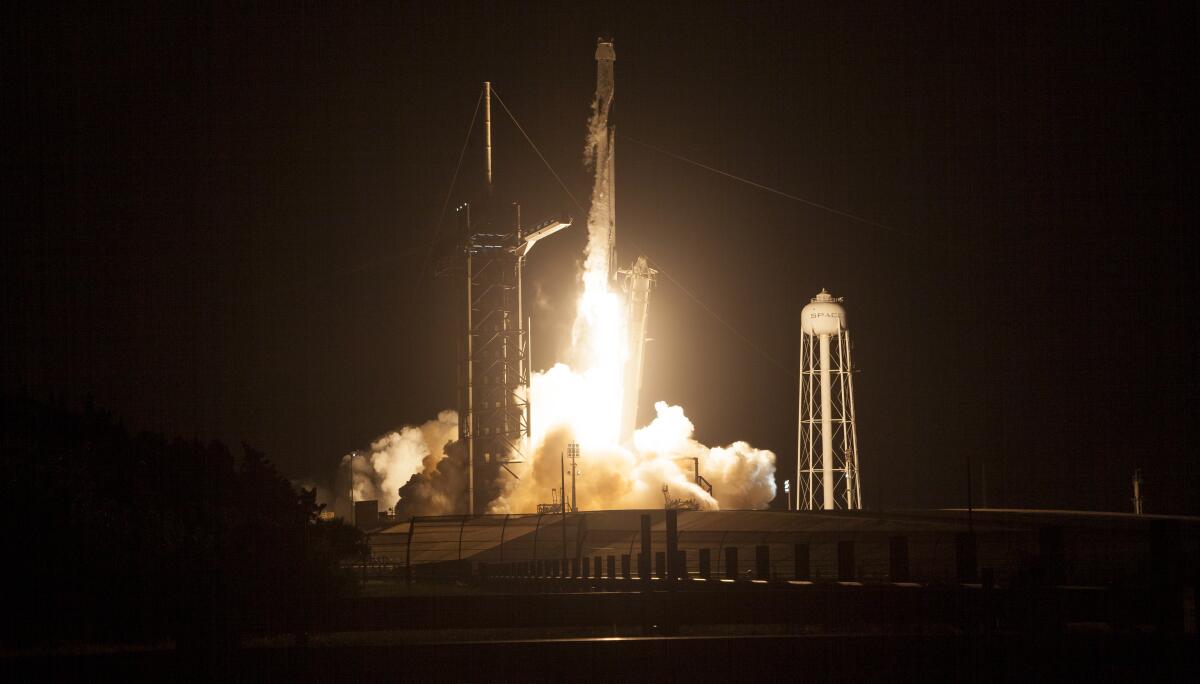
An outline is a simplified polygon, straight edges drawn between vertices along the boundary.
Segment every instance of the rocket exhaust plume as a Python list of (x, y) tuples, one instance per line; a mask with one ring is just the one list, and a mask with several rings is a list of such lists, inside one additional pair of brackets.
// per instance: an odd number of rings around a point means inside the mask
[[(614, 93), (613, 72), (615, 53), (611, 42), (600, 40), (596, 49), (597, 81), (585, 146), (585, 163), (594, 173), (587, 239), (569, 358), (531, 376), (530, 388), (532, 415), (530, 444), (524, 445), (522, 462), (511, 464), (517, 479), (502, 473), (495, 485), (499, 495), (491, 502), (488, 513), (532, 513), (561, 482), (559, 455), (571, 441), (580, 445), (577, 497), (581, 509), (661, 508), (665, 484), (675, 498), (693, 499), (701, 508), (764, 508), (775, 497), (775, 454), (739, 441), (724, 447), (708, 447), (693, 439), (694, 427), (681, 407), (658, 402), (650, 425), (630, 431), (635, 416), (624, 410), (627, 402), (636, 402), (637, 383), (627, 383), (626, 366), (630, 361), (630, 302), (612, 287), (615, 235), (614, 135), (608, 121)], [(465, 487), (458, 444), (447, 444), (453, 438), (458, 416), (448, 410), (420, 428), (405, 428), (373, 442), (370, 457), (354, 468), (356, 496), (375, 498), (405, 514), (447, 514), (465, 511)], [(644, 336), (645, 310), (636, 315), (634, 334)], [(696, 482), (693, 463), (712, 486), (712, 493)]]

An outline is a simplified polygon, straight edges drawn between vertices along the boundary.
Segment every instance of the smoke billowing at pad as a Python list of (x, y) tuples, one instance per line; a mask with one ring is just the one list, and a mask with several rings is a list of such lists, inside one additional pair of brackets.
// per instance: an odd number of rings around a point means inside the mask
[[(368, 453), (352, 453), (343, 457), (340, 472), (343, 479), (349, 473), (350, 480), (341, 479), (335, 501), (341, 500), (351, 490), (355, 501), (377, 500), (383, 507), (412, 515), (426, 515), (453, 511), (461, 499), (463, 458), (453, 444), (457, 438), (458, 416), (454, 410), (444, 410), (438, 417), (419, 426), (408, 426), (382, 436), (372, 442)], [(340, 510), (348, 510), (348, 504), (335, 506)], [(406, 495), (400, 496), (402, 487)]]
[[(769, 451), (757, 449), (741, 441), (725, 447), (709, 448), (693, 439), (694, 427), (681, 408), (658, 402), (655, 406), (657, 416), (650, 424), (635, 433), (632, 445), (622, 446), (612, 442), (582, 442), (576, 483), (579, 508), (584, 509), (660, 508), (664, 501), (662, 487), (666, 485), (672, 498), (693, 499), (701, 508), (763, 508), (775, 497), (775, 455)], [(520, 480), (509, 479), (507, 489), (494, 506), (494, 512), (524, 512), (534, 510), (549, 490), (560, 485), (560, 456), (573, 436), (570, 417), (551, 420), (546, 432), (542, 434), (532, 460), (519, 471)], [(693, 468), (697, 466), (714, 488), (712, 497), (693, 480)], [(535, 393), (548, 389), (544, 382), (535, 384)]]
[[(614, 94), (612, 43), (601, 41), (596, 52), (597, 84), (585, 141), (585, 164), (594, 174), (583, 266), (579, 276), (581, 289), (567, 359), (529, 377), (529, 402), (533, 408), (528, 437), (510, 455), (494, 481), (481, 483), (477, 470), (474, 487), (485, 494), (487, 513), (531, 513), (563, 484), (563, 454), (572, 441), (581, 446), (575, 476), (576, 505), (582, 510), (661, 507), (666, 497), (700, 508), (764, 509), (775, 496), (775, 454), (740, 441), (721, 447), (707, 447), (694, 439), (694, 426), (680, 407), (657, 402), (653, 421), (638, 430), (624, 411), (628, 402), (632, 417), (640, 389), (640, 371), (626, 374), (626, 366), (641, 363), (644, 313), (630, 338), (631, 295), (614, 287), (615, 231), (614, 133), (608, 123)], [(375, 499), (401, 516), (461, 513), (467, 511), (467, 449), (460, 443), (459, 415), (444, 410), (436, 420), (387, 434), (372, 443), (369, 454), (344, 458), (342, 472), (351, 472), (355, 500)], [(642, 257), (631, 270), (649, 279), (653, 274)]]
[[(763, 509), (775, 496), (775, 454), (739, 441), (724, 447), (708, 447), (693, 439), (694, 426), (681, 407), (655, 403), (656, 418), (635, 433), (632, 444), (623, 446), (589, 431), (588, 377), (560, 364), (534, 378), (534, 397), (548, 407), (545, 421), (535, 421), (535, 449), (530, 460), (515, 467), (520, 480), (509, 477), (496, 483), (500, 493), (489, 513), (530, 512), (547, 499), (547, 493), (561, 484), (560, 455), (572, 440), (581, 442), (577, 493), (580, 509), (654, 508), (662, 505), (664, 484), (673, 498), (693, 499), (703, 508)], [(419, 427), (408, 426), (374, 440), (369, 453), (346, 455), (342, 462), (342, 473), (352, 472), (354, 500), (379, 500), (381, 507), (394, 508), (400, 516), (459, 513), (465, 504), (465, 459), (456, 441), (457, 413), (445, 411)], [(711, 496), (692, 479), (696, 465), (713, 487)], [(347, 491), (344, 480), (339, 490)]]

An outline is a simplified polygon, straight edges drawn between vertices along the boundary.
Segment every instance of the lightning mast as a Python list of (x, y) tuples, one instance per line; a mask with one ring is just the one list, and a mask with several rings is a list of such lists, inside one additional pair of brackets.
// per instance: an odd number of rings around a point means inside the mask
[(469, 201), (456, 207), (462, 236), (452, 257), (439, 266), (439, 274), (451, 274), (463, 283), (463, 310), (458, 367), (459, 440), (466, 452), (467, 488), (466, 514), (473, 515), (485, 512), (501, 469), (516, 477), (508, 465), (520, 463), (530, 446), (531, 414), (529, 384), (531, 367), (529, 329), (523, 306), (523, 269), (526, 256), (537, 242), (571, 225), (571, 218), (552, 219), (527, 232), (521, 223), (520, 206), (512, 202), (508, 211), (500, 211), (494, 197), (494, 188), (490, 82), (483, 83), (485, 171), (485, 194), (480, 211), (473, 211)]

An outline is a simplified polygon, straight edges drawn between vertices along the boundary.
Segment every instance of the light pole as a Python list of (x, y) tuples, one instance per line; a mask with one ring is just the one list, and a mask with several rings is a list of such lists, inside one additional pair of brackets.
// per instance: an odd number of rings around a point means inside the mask
[(349, 496), (349, 512), (347, 518), (352, 526), (356, 525), (354, 506), (354, 491), (353, 468), (353, 461), (358, 452), (351, 452), (347, 461)]
[(567, 551), (566, 498), (565, 493), (565, 459), (563, 454), (560, 450), (560, 465), (561, 487), (560, 505), (562, 533), (562, 576), (566, 577)]
[(579, 456), (580, 448), (579, 444), (575, 442), (568, 443), (568, 453), (572, 466), (572, 477), (571, 506), (572, 512), (577, 512), (576, 482), (577, 468), (577, 460)]

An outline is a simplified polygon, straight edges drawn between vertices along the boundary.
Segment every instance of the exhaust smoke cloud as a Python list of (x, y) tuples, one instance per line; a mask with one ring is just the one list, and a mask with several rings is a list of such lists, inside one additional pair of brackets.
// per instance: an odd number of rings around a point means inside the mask
[[(455, 411), (446, 410), (439, 413), (438, 417), (419, 426), (407, 426), (378, 438), (371, 443), (369, 451), (347, 454), (342, 460), (334, 507), (338, 511), (349, 511), (348, 496), (354, 501), (377, 500), (383, 509), (395, 508), (398, 513), (424, 515), (452, 511), (463, 496), (456, 471), (461, 470), (463, 458), (453, 442), (457, 439), (458, 415)], [(410, 494), (404, 498), (399, 494), (403, 487)], [(451, 467), (455, 460), (460, 461), (457, 468)]]

